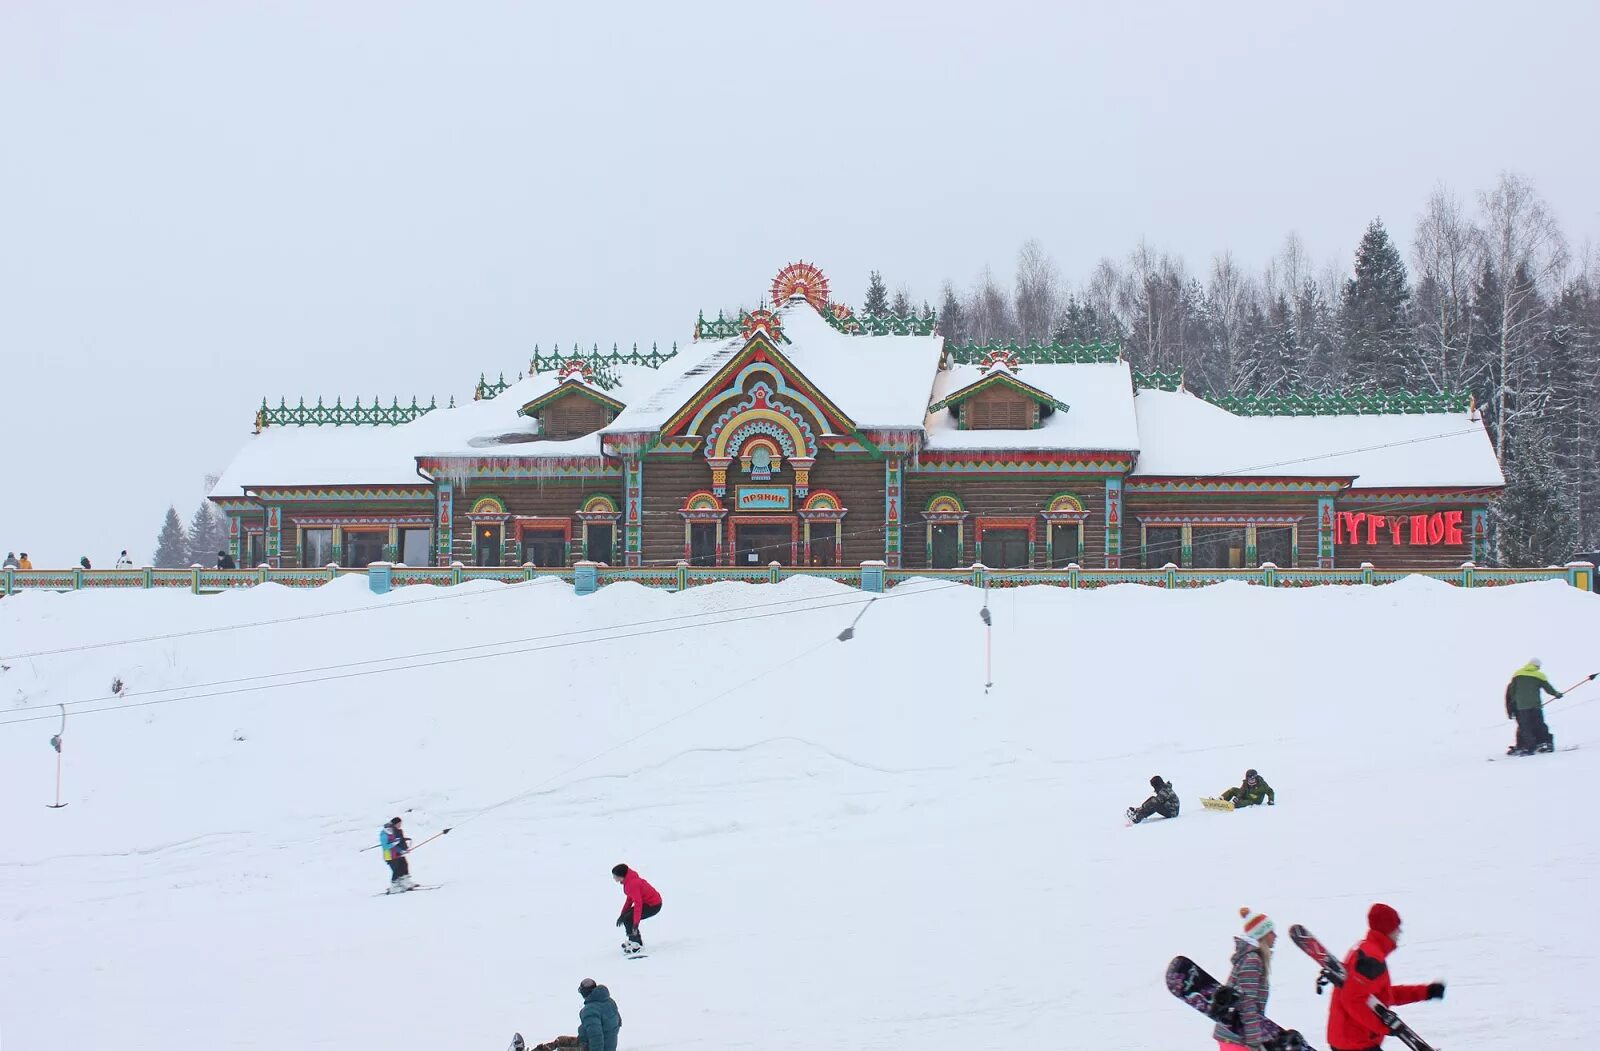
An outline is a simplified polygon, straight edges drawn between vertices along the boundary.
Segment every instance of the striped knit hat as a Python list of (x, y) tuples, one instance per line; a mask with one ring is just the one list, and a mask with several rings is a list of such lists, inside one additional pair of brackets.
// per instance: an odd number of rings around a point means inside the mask
[(1244, 936), (1255, 943), (1275, 930), (1273, 921), (1264, 914), (1254, 911), (1247, 907), (1242, 907), (1239, 912), (1244, 921)]

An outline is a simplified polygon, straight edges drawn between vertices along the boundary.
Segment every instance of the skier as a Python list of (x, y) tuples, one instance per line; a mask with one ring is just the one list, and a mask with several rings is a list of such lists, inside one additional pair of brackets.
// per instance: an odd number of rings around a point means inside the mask
[(392, 878), (387, 893), (396, 893), (414, 889), (417, 885), (409, 873), (409, 867), (406, 856), (411, 842), (403, 831), (401, 818), (397, 816), (386, 823), (380, 831), (379, 842), (384, 860), (389, 866)]
[(1168, 819), (1179, 817), (1180, 801), (1170, 782), (1165, 781), (1157, 774), (1150, 778), (1149, 784), (1156, 794), (1149, 797), (1137, 808), (1128, 808), (1126, 812), (1128, 818), (1134, 825), (1156, 813)]
[(5, 558), (2, 569), (20, 569), (21, 567), (14, 552), (8, 552)]
[(1275, 793), (1269, 784), (1253, 768), (1246, 771), (1244, 779), (1240, 786), (1229, 788), (1222, 793), (1221, 799), (1231, 801), (1236, 809), (1260, 804), (1275, 805)]
[(1390, 1007), (1444, 998), (1445, 982), (1438, 981), (1425, 985), (1391, 985), (1385, 960), (1398, 944), (1402, 922), (1396, 910), (1387, 904), (1376, 903), (1368, 910), (1368, 932), (1362, 942), (1350, 951), (1344, 961), (1346, 976), (1343, 985), (1334, 989), (1330, 1010), (1327, 1037), (1332, 1051), (1370, 1051), (1380, 1048), (1389, 1031), (1368, 1006), (1371, 999)]
[(1508, 755), (1526, 756), (1539, 752), (1553, 752), (1553, 738), (1545, 721), (1541, 693), (1548, 693), (1556, 700), (1564, 694), (1555, 688), (1542, 670), (1542, 662), (1537, 658), (1532, 658), (1514, 673), (1504, 692), (1508, 719), (1515, 719), (1517, 723), (1516, 741), (1507, 751)]
[(232, 570), (237, 568), (235, 561), (229, 553), (225, 551), (219, 551), (217, 557), (216, 568), (220, 570)]
[(580, 983), (578, 991), (584, 1002), (579, 1015), (578, 1046), (589, 1051), (617, 1051), (619, 1032), (622, 1022), (620, 1013), (606, 986), (598, 984), (591, 978), (585, 978)]
[(611, 869), (614, 880), (622, 885), (625, 893), (625, 904), (615, 924), (624, 928), (629, 941), (623, 945), (624, 952), (630, 955), (642, 950), (642, 939), (639, 927), (642, 919), (652, 917), (661, 911), (662, 899), (659, 893), (635, 871), (631, 870), (626, 864), (618, 864)]
[(131, 569), (133, 564), (125, 548), (120, 553), (115, 563), (115, 568), (120, 569)]
[(1269, 991), (1270, 958), (1276, 936), (1273, 922), (1266, 916), (1246, 907), (1238, 910), (1244, 921), (1243, 935), (1235, 937), (1230, 973), (1227, 984), (1235, 990), (1240, 1032), (1235, 1032), (1219, 1021), (1213, 1033), (1221, 1051), (1256, 1051), (1261, 1047), (1264, 1036), (1262, 1028)]

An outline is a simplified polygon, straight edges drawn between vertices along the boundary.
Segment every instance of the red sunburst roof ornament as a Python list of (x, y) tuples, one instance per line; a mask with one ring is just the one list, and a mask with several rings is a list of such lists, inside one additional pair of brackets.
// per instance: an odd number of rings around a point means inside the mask
[(798, 261), (783, 268), (774, 278), (771, 289), (771, 302), (777, 307), (797, 295), (803, 296), (819, 313), (828, 303), (829, 286), (827, 279), (821, 270), (813, 264)]
[(592, 366), (587, 360), (575, 358), (562, 364), (557, 371), (558, 382), (578, 382), (592, 385), (594, 381), (594, 371)]
[(741, 316), (741, 335), (747, 341), (759, 334), (764, 334), (770, 342), (777, 343), (782, 337), (781, 320), (774, 312), (764, 309), (758, 309)]

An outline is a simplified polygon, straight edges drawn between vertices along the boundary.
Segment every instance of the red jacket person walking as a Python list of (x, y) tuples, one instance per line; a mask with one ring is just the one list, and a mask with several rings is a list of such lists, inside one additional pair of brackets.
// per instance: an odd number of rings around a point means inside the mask
[(618, 864), (611, 869), (614, 880), (622, 885), (625, 895), (625, 903), (616, 925), (624, 927), (629, 941), (623, 945), (624, 952), (631, 955), (642, 949), (642, 939), (639, 928), (642, 919), (654, 916), (662, 909), (662, 899), (659, 893), (637, 873), (624, 864)]
[(1382, 1005), (1394, 1007), (1426, 1000), (1443, 999), (1446, 984), (1440, 980), (1430, 984), (1392, 985), (1386, 962), (1397, 945), (1401, 931), (1401, 920), (1396, 910), (1387, 904), (1377, 903), (1368, 910), (1368, 933), (1361, 943), (1351, 950), (1344, 961), (1346, 976), (1344, 984), (1334, 990), (1330, 1011), (1327, 1036), (1331, 1051), (1371, 1051), (1380, 1047), (1389, 1032), (1368, 1004), (1373, 997)]

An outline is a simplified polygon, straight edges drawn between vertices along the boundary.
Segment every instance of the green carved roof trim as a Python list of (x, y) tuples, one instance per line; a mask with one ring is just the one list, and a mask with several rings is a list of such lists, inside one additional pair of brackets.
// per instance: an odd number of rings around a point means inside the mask
[(1202, 394), (1207, 401), (1235, 415), (1248, 416), (1396, 415), (1466, 413), (1472, 409), (1472, 398), (1469, 392), (1352, 391), (1319, 393), (1299, 392), (1264, 394)]
[(666, 362), (676, 356), (678, 349), (675, 341), (669, 350), (663, 351), (653, 342), (648, 350), (642, 351), (636, 342), (629, 351), (621, 351), (616, 343), (609, 352), (601, 351), (596, 343), (588, 352), (574, 344), (570, 352), (563, 352), (559, 346), (545, 354), (536, 344), (529, 368), (533, 374), (557, 371), (564, 365), (574, 361), (585, 361), (593, 368), (595, 385), (605, 390), (612, 390), (620, 383), (612, 370), (615, 366), (632, 366), (658, 369)]
[(1149, 370), (1133, 368), (1134, 387), (1138, 389), (1152, 389), (1173, 392), (1183, 389), (1184, 375), (1182, 368), (1171, 371)]
[(930, 405), (927, 412), (932, 413), (955, 406), (981, 392), (995, 386), (1002, 386), (1024, 395), (1044, 405), (1063, 412), (1069, 411), (1069, 405), (1057, 400), (1047, 393), (1024, 382), (1008, 372), (996, 371)]
[(1121, 360), (1120, 345), (1112, 343), (1034, 343), (1020, 344), (1015, 342), (1003, 343), (996, 339), (984, 344), (971, 342), (946, 345), (946, 352), (956, 364), (979, 364), (981, 359), (996, 350), (1007, 351), (1015, 355), (1019, 365), (1070, 364), (1099, 364), (1114, 363)]
[[(510, 387), (514, 381), (507, 381), (502, 371), (497, 381), (491, 382), (487, 381), (485, 374), (481, 373), (474, 392), (474, 400), (491, 400)], [(522, 378), (519, 373), (517, 380)]]
[[(370, 405), (363, 406), (359, 395), (352, 406), (344, 406), (340, 397), (333, 406), (326, 406), (320, 396), (314, 406), (307, 406), (303, 397), (295, 407), (288, 406), (281, 397), (279, 407), (271, 407), (264, 398), (256, 416), (256, 431), (272, 426), (390, 426), (408, 423), (436, 409), (436, 399), (422, 406), (414, 396), (409, 405), (401, 405), (396, 397), (388, 407), (375, 397)], [(449, 407), (455, 407), (453, 397)]]
[(937, 314), (931, 313), (925, 316), (909, 315), (856, 315), (852, 313), (839, 316), (832, 310), (823, 310), (821, 315), (835, 330), (852, 335), (887, 335), (930, 336), (935, 334), (937, 325)]

